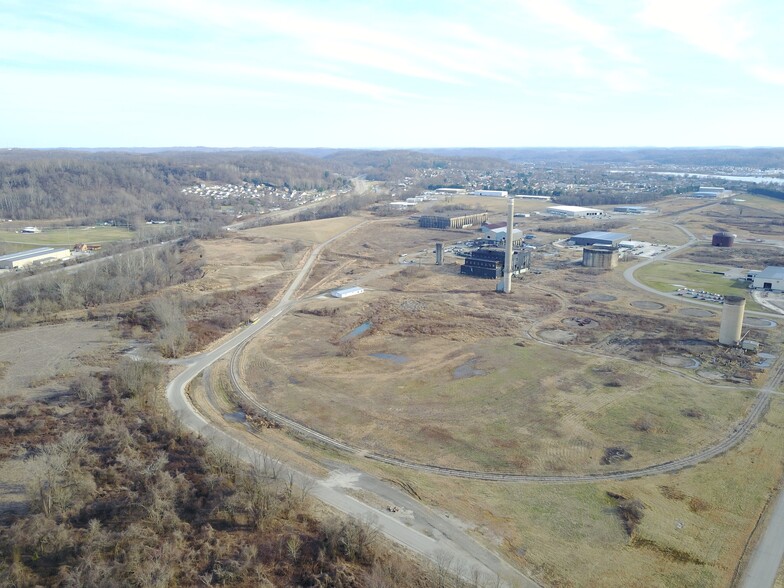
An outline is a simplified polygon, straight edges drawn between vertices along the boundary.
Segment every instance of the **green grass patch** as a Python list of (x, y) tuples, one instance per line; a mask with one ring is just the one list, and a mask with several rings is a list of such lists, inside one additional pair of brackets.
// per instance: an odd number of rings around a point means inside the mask
[(47, 246), (58, 247), (72, 247), (77, 243), (101, 244), (134, 238), (136, 233), (125, 228), (96, 226), (98, 227), (79, 227), (60, 229), (44, 230), (40, 233), (34, 234), (25, 234), (4, 230), (0, 230), (0, 247), (9, 252), (22, 251), (28, 249)]
[(725, 272), (734, 268), (705, 264), (696, 264), (666, 261), (650, 263), (635, 272), (635, 277), (643, 283), (662, 292), (675, 292), (679, 286), (725, 295), (743, 296), (747, 298), (746, 309), (751, 310), (766, 310), (751, 299), (746, 282), (727, 278), (714, 272)]

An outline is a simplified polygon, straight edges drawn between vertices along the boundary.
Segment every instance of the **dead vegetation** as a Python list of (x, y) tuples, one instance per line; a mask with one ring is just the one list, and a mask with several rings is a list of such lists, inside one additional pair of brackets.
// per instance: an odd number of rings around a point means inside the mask
[(631, 546), (650, 550), (673, 562), (688, 564), (694, 564), (704, 566), (705, 562), (682, 550), (671, 547), (663, 546), (652, 540), (635, 535), (631, 540)]
[(637, 499), (629, 499), (622, 495), (608, 491), (606, 495), (616, 502), (616, 512), (621, 521), (628, 536), (633, 536), (635, 530), (642, 520), (644, 513), (645, 507), (641, 501)]
[(133, 585), (140, 586), (195, 585), (260, 586), (427, 586), (436, 574), (387, 552), (372, 524), (351, 519), (328, 518), (322, 522), (312, 515), (306, 491), (294, 486), (275, 460), (260, 458), (247, 468), (236, 456), (209, 448), (205, 442), (183, 431), (164, 413), (155, 409), (162, 373), (157, 363), (126, 362), (104, 378), (98, 396), (80, 401), (74, 397), (65, 413), (43, 402), (9, 401), (0, 415), (0, 457), (28, 462), (29, 513), (7, 513), (0, 522), (0, 585)]
[(622, 447), (610, 447), (605, 449), (604, 453), (601, 459), (601, 463), (604, 465), (609, 465), (632, 459), (632, 454)]

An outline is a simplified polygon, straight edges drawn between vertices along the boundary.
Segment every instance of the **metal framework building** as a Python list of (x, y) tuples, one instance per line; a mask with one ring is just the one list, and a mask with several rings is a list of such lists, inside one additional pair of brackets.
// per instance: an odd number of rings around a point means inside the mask
[(419, 227), (424, 228), (451, 229), (458, 229), (480, 224), (487, 221), (488, 214), (485, 212), (480, 213), (472, 212), (453, 215), (424, 215), (419, 218)]

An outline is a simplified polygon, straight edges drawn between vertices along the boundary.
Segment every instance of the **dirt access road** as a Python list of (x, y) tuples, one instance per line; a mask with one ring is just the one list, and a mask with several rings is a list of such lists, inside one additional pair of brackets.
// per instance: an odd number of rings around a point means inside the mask
[[(397, 488), (372, 476), (340, 465), (335, 467), (326, 479), (316, 479), (287, 467), (283, 475), (290, 475), (299, 486), (309, 488), (312, 495), (338, 510), (360, 519), (370, 519), (386, 536), (437, 563), (449, 559), (459, 562), (465, 578), (471, 580), (471, 572), (475, 570), (488, 579), (498, 578), (509, 586), (531, 588), (538, 585), (470, 537), (459, 525), (436, 513), (409, 497)], [(343, 232), (315, 247), (278, 303), (253, 323), (211, 351), (193, 357), (187, 367), (170, 382), (166, 389), (166, 397), (172, 409), (184, 425), (208, 439), (214, 444), (252, 464), (268, 458), (261, 451), (242, 442), (232, 436), (232, 430), (222, 422), (211, 422), (198, 412), (187, 396), (186, 387), (197, 375), (281, 317), (296, 304), (295, 294), (309, 274), (323, 249), (332, 242), (370, 221), (366, 221)], [(401, 513), (388, 513), (359, 501), (350, 495), (351, 490), (361, 488), (377, 495), (380, 502), (390, 502), (403, 508)]]

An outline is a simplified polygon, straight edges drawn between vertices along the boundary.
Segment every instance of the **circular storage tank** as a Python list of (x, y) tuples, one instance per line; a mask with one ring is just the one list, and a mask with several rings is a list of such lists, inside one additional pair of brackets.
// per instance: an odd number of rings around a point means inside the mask
[(731, 247), (734, 245), (734, 241), (737, 235), (724, 231), (716, 233), (712, 235), (712, 245), (719, 247)]
[(614, 268), (618, 265), (619, 255), (618, 249), (605, 247), (585, 247), (583, 250), (583, 266), (588, 267), (604, 269), (610, 269)]
[(740, 342), (742, 334), (742, 328), (746, 299), (741, 296), (725, 296), (722, 313), (719, 338), (719, 343), (724, 345), (735, 346)]

